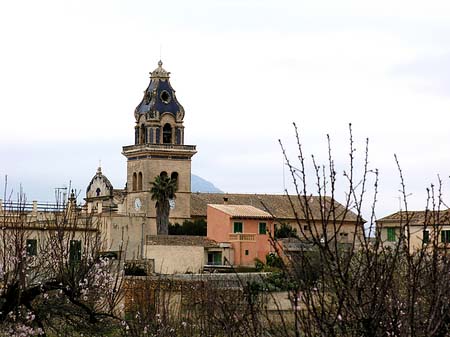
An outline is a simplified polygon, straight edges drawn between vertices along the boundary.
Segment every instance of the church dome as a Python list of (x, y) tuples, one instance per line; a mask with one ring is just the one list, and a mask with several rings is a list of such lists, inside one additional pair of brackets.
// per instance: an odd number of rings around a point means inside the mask
[(95, 175), (91, 180), (87, 188), (86, 193), (86, 198), (105, 197), (111, 197), (113, 193), (113, 187), (109, 180), (106, 176), (102, 174), (101, 167), (98, 167), (97, 171)]
[(147, 88), (144, 92), (144, 95), (141, 101), (135, 110), (135, 117), (138, 122), (141, 115), (146, 115), (147, 119), (160, 119), (161, 115), (165, 113), (169, 113), (173, 115), (177, 121), (182, 121), (184, 117), (184, 109), (178, 101), (176, 97), (175, 92), (170, 83), (170, 72), (166, 71), (162, 66), (163, 65), (162, 61), (158, 61), (158, 66), (154, 71), (150, 73), (150, 82)]

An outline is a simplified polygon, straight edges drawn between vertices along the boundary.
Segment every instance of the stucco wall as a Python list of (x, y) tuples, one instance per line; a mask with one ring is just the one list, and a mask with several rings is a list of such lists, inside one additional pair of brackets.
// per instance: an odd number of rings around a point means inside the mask
[(145, 248), (145, 258), (150, 259), (154, 259), (155, 263), (155, 272), (163, 274), (187, 273), (197, 273), (202, 271), (205, 263), (204, 258), (204, 247), (198, 246), (173, 246), (151, 245), (147, 245)]

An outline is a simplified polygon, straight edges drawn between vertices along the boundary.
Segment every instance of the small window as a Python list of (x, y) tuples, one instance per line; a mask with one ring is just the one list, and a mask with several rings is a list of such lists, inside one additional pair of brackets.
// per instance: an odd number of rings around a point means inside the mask
[(101, 190), (102, 189), (98, 188), (96, 190), (96, 195), (97, 197), (100, 196)]
[(423, 233), (423, 243), (428, 243), (429, 241), (429, 232), (428, 230), (424, 230)]
[(140, 172), (138, 173), (137, 186), (137, 190), (141, 191), (142, 189), (142, 176), (143, 178), (142, 172)]
[(222, 253), (220, 252), (211, 252), (209, 253), (208, 254), (208, 265), (221, 265), (222, 263)]
[(175, 181), (176, 183), (176, 187), (178, 190), (178, 176), (179, 176), (177, 172), (172, 172), (171, 175), (171, 179)]
[(304, 225), (303, 227), (304, 231), (309, 231), (309, 225)]
[(249, 250), (245, 250), (245, 255), (248, 256), (249, 254)]
[(259, 225), (259, 234), (267, 234), (267, 224), (264, 222), (260, 222)]
[(26, 251), (28, 256), (36, 256), (37, 254), (37, 240), (35, 239), (27, 239), (26, 242)]
[(137, 174), (135, 173), (133, 173), (132, 180), (132, 191), (136, 191), (137, 189)]
[(450, 243), (450, 230), (442, 230), (441, 233), (441, 242), (444, 243)]
[(163, 128), (163, 143), (166, 144), (171, 144), (172, 142), (172, 128), (170, 124), (168, 123), (166, 123)]
[(387, 241), (392, 242), (396, 241), (396, 239), (395, 228), (387, 228)]
[(242, 233), (243, 231), (243, 223), (241, 222), (234, 222), (233, 233)]
[(70, 243), (69, 259), (69, 263), (76, 263), (80, 261), (81, 259), (81, 241), (79, 240), (71, 240)]

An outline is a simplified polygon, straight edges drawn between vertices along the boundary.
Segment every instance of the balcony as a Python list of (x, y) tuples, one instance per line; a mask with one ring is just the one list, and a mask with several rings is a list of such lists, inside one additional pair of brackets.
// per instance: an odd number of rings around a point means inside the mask
[(229, 236), (229, 241), (235, 241), (252, 242), (256, 241), (256, 233), (230, 233)]
[(142, 144), (125, 146), (123, 147), (123, 151), (125, 152), (133, 150), (137, 151), (141, 150), (174, 150), (191, 151), (195, 151), (197, 146), (193, 145), (188, 145), (166, 144), (150, 144), (146, 143), (148, 144)]

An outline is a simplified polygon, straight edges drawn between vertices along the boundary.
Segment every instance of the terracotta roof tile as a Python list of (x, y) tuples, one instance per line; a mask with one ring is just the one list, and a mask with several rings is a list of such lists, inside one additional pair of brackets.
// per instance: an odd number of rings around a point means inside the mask
[(221, 211), (229, 215), (234, 218), (243, 218), (266, 219), (271, 219), (274, 217), (267, 212), (252, 206), (248, 205), (241, 205), (219, 204), (208, 204), (208, 205)]
[(437, 224), (450, 224), (450, 209), (446, 209), (448, 210), (434, 211), (430, 210), (426, 211), (401, 211), (394, 213), (382, 218), (377, 220), (377, 223), (382, 223), (395, 222), (407, 224), (405, 223), (407, 222), (411, 225)]
[[(224, 204), (224, 198), (228, 198), (228, 204), (233, 205), (249, 205), (272, 214), (277, 220), (288, 220), (292, 221), (296, 219), (294, 209), (299, 219), (306, 219), (305, 212), (308, 212), (311, 219), (319, 220), (327, 216), (320, 213), (325, 209), (330, 209), (333, 201), (331, 197), (323, 197), (311, 196), (307, 197), (308, 207), (307, 211), (302, 205), (304, 205), (304, 198), (296, 195), (290, 195), (294, 210), (287, 195), (267, 194), (239, 194), (217, 193), (191, 193), (191, 217), (206, 217), (207, 204)], [(335, 215), (336, 219), (341, 220), (345, 217), (345, 221), (358, 221), (357, 215), (350, 210), (346, 210), (344, 206), (334, 200)], [(362, 218), (360, 221), (364, 221)]]

